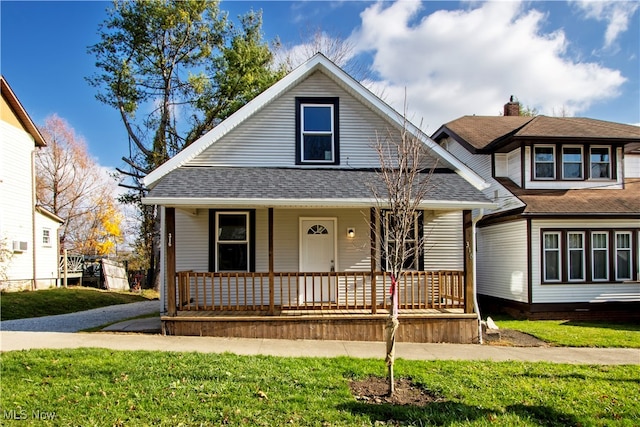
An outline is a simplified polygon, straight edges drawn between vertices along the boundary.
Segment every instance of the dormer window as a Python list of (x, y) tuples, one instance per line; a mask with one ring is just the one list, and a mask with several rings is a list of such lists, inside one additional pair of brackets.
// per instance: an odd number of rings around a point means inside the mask
[(567, 146), (563, 146), (562, 153), (563, 179), (569, 180), (574, 179), (583, 179), (583, 162), (582, 147)]
[(338, 98), (296, 98), (296, 164), (323, 164), (332, 165), (339, 164)]
[(590, 174), (592, 179), (611, 179), (611, 160), (610, 151), (609, 147), (591, 147), (590, 152), (590, 170), (591, 170)]
[(535, 179), (555, 179), (555, 146), (534, 146), (534, 175)]

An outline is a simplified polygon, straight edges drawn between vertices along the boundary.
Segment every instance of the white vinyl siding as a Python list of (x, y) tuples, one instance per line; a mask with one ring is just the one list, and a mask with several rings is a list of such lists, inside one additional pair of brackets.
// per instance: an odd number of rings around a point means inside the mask
[(522, 179), (521, 156), (521, 149), (517, 148), (507, 154), (508, 173), (506, 176), (519, 186), (523, 185), (522, 184)]
[[(59, 254), (57, 236), (57, 231), (60, 224), (49, 217), (36, 211), (36, 230), (40, 230), (39, 240), (37, 244), (34, 248), (36, 252), (36, 287), (39, 289), (45, 289), (56, 286), (58, 277)], [(49, 230), (49, 244), (45, 245), (42, 241), (42, 230)]]
[(625, 154), (624, 161), (624, 174), (625, 178), (640, 178), (640, 154)]
[(463, 231), (462, 212), (458, 211), (445, 212), (441, 211), (425, 211), (423, 219), (424, 255), (424, 270), (457, 270), (462, 271), (464, 267)]
[[(34, 213), (35, 203), (33, 199), (32, 154), (35, 148), (34, 140), (28, 133), (4, 121), (0, 121), (0, 239), (11, 252), (13, 241), (28, 242), (26, 251), (12, 253), (5, 270), (7, 282), (1, 287), (12, 288), (19, 288), (30, 287), (34, 276)], [(37, 239), (40, 244), (41, 236), (38, 232)]]
[[(613, 282), (613, 276), (609, 271), (609, 280), (598, 282), (590, 281), (581, 283), (575, 282), (566, 282), (543, 284), (541, 278), (542, 269), (541, 264), (541, 243), (542, 231), (563, 230), (567, 232), (582, 232), (586, 230), (596, 230), (607, 229), (611, 230), (638, 229), (640, 225), (637, 219), (609, 219), (605, 221), (591, 220), (532, 220), (531, 235), (531, 249), (532, 303), (567, 303), (617, 301), (640, 301), (640, 282)], [(591, 239), (591, 232), (585, 234), (585, 243)], [(526, 240), (526, 233), (520, 237)]]
[[(477, 154), (472, 154), (465, 148), (452, 138), (447, 138), (443, 145), (447, 150), (482, 177), (490, 186), (482, 192), (489, 199), (497, 203), (499, 207), (495, 210), (485, 210), (485, 214), (511, 209), (523, 206), (522, 202), (514, 196), (492, 177), (491, 155)], [(518, 184), (520, 181), (513, 181)], [(496, 171), (496, 176), (500, 176)]]
[(185, 271), (204, 272), (208, 271), (209, 257), (209, 213), (208, 209), (197, 209), (189, 210), (175, 209), (175, 219), (176, 235), (172, 238), (175, 242), (176, 262), (176, 271)]
[(527, 226), (525, 220), (493, 225), (477, 229), (477, 289), (479, 294), (510, 300), (522, 302), (528, 302), (527, 264), (528, 260), (527, 243)]
[[(295, 148), (296, 143), (295, 126), (295, 97), (339, 97), (340, 165), (330, 167), (361, 168), (377, 167), (379, 163), (378, 156), (372, 148), (376, 141), (376, 134), (381, 138), (386, 138), (391, 128), (389, 122), (369, 109), (321, 72), (317, 72), (257, 112), (252, 118), (230, 132), (187, 163), (188, 166), (229, 166), (296, 167)], [(397, 138), (400, 133), (396, 130), (392, 132)]]

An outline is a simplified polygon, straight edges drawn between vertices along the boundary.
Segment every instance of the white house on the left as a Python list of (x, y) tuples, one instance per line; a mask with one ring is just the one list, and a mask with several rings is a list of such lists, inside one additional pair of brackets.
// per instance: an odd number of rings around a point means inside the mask
[(34, 160), (36, 150), (46, 146), (46, 142), (3, 76), (1, 78), (0, 133), (0, 290), (39, 289), (55, 286), (59, 275), (59, 253), (58, 230), (63, 220), (54, 214), (37, 205), (35, 189), (35, 173)]

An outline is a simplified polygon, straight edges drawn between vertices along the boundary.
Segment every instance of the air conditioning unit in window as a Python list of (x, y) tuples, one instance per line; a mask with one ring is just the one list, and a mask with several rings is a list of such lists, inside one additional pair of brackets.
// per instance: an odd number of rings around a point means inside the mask
[(27, 250), (28, 248), (28, 242), (24, 241), (13, 241), (13, 252), (23, 252)]

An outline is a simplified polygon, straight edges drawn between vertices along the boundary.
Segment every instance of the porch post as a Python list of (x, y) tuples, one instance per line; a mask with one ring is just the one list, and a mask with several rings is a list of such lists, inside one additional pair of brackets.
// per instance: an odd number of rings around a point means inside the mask
[(165, 238), (166, 268), (167, 300), (167, 310), (169, 316), (176, 316), (176, 264), (175, 241), (175, 208), (165, 207)]
[(275, 294), (274, 261), (274, 253), (273, 246), (274, 248), (273, 231), (273, 209), (271, 206), (268, 210), (268, 254), (269, 284), (269, 312), (271, 315), (275, 314)]
[(375, 272), (376, 268), (376, 235), (375, 231), (376, 223), (376, 208), (371, 207), (370, 210), (370, 255), (371, 259), (370, 263), (371, 273), (371, 284), (372, 314), (377, 314), (377, 301), (376, 278)]
[(465, 292), (464, 309), (465, 313), (474, 313), (474, 283), (473, 254), (474, 250), (473, 245), (473, 231), (472, 214), (470, 210), (464, 210), (463, 215), (464, 263), (464, 286)]

